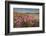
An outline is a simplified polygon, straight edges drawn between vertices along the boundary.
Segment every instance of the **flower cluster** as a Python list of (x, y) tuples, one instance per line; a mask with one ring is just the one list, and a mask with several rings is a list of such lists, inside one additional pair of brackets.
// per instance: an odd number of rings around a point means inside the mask
[(33, 17), (34, 16), (16, 16), (14, 17), (14, 21), (15, 25), (14, 23), (15, 27), (27, 27), (25, 26), (29, 27), (33, 25), (34, 24), (33, 20), (34, 22)]

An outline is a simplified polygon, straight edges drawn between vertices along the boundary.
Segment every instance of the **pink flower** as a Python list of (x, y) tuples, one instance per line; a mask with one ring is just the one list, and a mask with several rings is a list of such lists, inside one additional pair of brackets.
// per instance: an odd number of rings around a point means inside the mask
[(21, 22), (23, 22), (27, 23), (28, 20), (28, 23), (31, 22), (33, 18), (32, 16), (17, 16), (15, 17), (16, 21), (15, 19), (16, 27), (21, 27), (23, 23)]
[(27, 16), (27, 21), (31, 21), (32, 20), (32, 16)]
[(27, 20), (27, 16), (22, 17), (25, 19), (23, 19), (25, 23)]
[(19, 17), (16, 17), (16, 22), (15, 20), (16, 26), (21, 26), (23, 21), (21, 17), (17, 16)]

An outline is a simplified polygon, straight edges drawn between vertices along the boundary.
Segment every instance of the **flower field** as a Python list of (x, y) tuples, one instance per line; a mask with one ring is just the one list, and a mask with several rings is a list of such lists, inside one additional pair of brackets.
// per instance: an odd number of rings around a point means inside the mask
[(20, 28), (18, 27), (39, 27), (39, 14), (35, 14), (25, 13), (13, 13), (14, 18), (13, 16), (14, 24), (14, 28), (16, 27)]

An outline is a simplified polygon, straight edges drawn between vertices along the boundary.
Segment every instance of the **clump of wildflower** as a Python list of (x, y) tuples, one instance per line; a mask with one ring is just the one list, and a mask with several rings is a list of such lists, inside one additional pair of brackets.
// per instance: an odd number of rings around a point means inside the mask
[(34, 23), (33, 16), (15, 16), (14, 20), (15, 18), (14, 24), (15, 22), (15, 27), (19, 27), (28, 26), (32, 26)]

